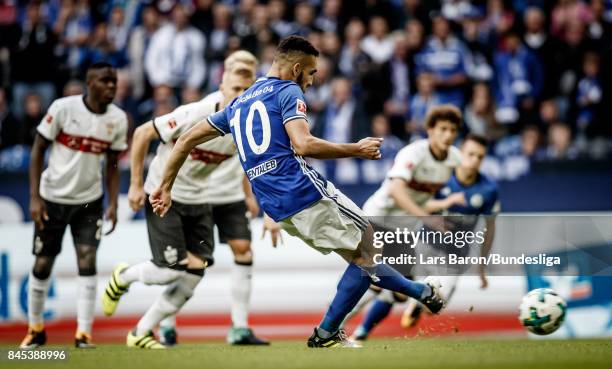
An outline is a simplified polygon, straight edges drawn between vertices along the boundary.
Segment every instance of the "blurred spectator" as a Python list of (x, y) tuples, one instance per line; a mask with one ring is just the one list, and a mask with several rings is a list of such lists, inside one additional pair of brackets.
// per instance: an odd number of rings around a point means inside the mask
[[(382, 160), (389, 159), (393, 161), (396, 155), (404, 146), (404, 142), (391, 133), (389, 121), (384, 114), (377, 114), (372, 119), (371, 128), (372, 136), (384, 138), (384, 140), (381, 146), (381, 156)], [(383, 175), (386, 175), (386, 171), (382, 171)]]
[(598, 55), (594, 53), (586, 53), (583, 64), (583, 78), (578, 82), (576, 98), (576, 105), (578, 106), (577, 119), (576, 121), (579, 134), (585, 134), (587, 129), (596, 119), (595, 115), (601, 102), (603, 94), (603, 90), (600, 79), (600, 59)]
[(546, 129), (552, 124), (560, 119), (561, 119), (561, 115), (559, 107), (557, 103), (554, 99), (549, 99), (542, 101), (539, 111), (539, 120), (540, 128)]
[(373, 117), (371, 126), (372, 136), (384, 138), (381, 147), (381, 159), (378, 161), (366, 161), (362, 162), (362, 166), (363, 178), (366, 183), (379, 183), (383, 181), (394, 161), (396, 155), (404, 146), (403, 142), (391, 133), (390, 124), (387, 118), (382, 114), (378, 114)]
[(560, 64), (559, 83), (556, 88), (560, 94), (568, 98), (575, 92), (578, 77), (581, 73), (584, 54), (588, 51), (591, 46), (588, 42), (585, 36), (585, 25), (579, 20), (574, 21), (570, 20), (567, 25), (565, 35), (565, 42), (562, 49), (563, 58)]
[[(259, 64), (258, 75), (266, 75), (268, 72), (273, 62), (276, 50), (276, 44), (266, 44), (263, 48), (259, 56)], [(315, 84), (319, 73), (319, 71), (315, 76)]]
[(41, 9), (41, 3), (34, 1), (27, 4), (25, 17), (20, 26), (12, 48), (11, 65), (11, 70), (13, 90), (13, 112), (17, 118), (23, 118), (24, 110), (22, 103), (29, 92), (34, 91), (43, 99), (42, 103), (45, 108), (51, 104), (56, 94), (53, 80), (57, 66), (55, 60), (54, 50), (57, 41), (51, 29), (47, 26), (42, 18)]
[(441, 100), (440, 95), (436, 92), (434, 83), (434, 76), (429, 73), (421, 73), (417, 78), (417, 92), (411, 99), (409, 111), (409, 118), (406, 130), (409, 133), (411, 141), (426, 136), (424, 125), (426, 114), (434, 106), (441, 104)]
[(89, 36), (93, 29), (93, 21), (91, 15), (90, 5), (88, 0), (62, 0), (58, 16), (54, 26), (54, 32), (58, 35), (60, 43), (59, 54), (64, 58), (67, 65), (74, 71), (78, 71)]
[(577, 0), (558, 0), (557, 3), (552, 12), (551, 23), (551, 33), (556, 36), (564, 40), (567, 36), (567, 30), (570, 26), (570, 24), (577, 21), (581, 23), (589, 21), (591, 16), (589, 8), (584, 2)]
[(341, 17), (342, 0), (323, 0), (323, 3), (321, 13), (316, 19), (314, 25), (319, 29), (325, 32), (331, 32), (339, 34), (343, 27), (343, 23)]
[(285, 19), (286, 7), (284, 0), (269, 0), (267, 8), (270, 19), (270, 25), (273, 31), (277, 34), (279, 38), (283, 38), (293, 33), (293, 28), (292, 24)]
[(408, 53), (412, 55), (416, 55), (422, 48), (424, 44), (425, 36), (425, 32), (423, 24), (417, 19), (413, 19), (406, 23), (405, 28), (406, 40), (406, 44)]
[(484, 171), (498, 179), (514, 180), (528, 173), (530, 170), (532, 162), (540, 159), (544, 157), (543, 149), (541, 145), (541, 134), (537, 126), (527, 124), (519, 134), (505, 137), (498, 142), (494, 148), (494, 152), (498, 160), (486, 162)]
[(142, 123), (138, 114), (138, 104), (132, 93), (132, 88), (131, 77), (129, 73), (125, 71), (119, 71), (117, 74), (117, 80), (115, 97), (114, 102), (118, 107), (125, 111), (128, 117), (129, 127), (129, 132), (128, 137), (131, 137), (131, 134), (136, 125)]
[(176, 5), (172, 12), (172, 22), (161, 27), (153, 36), (145, 57), (145, 66), (149, 80), (154, 87), (165, 85), (178, 89), (186, 88), (199, 89), (203, 84), (206, 72), (206, 67), (204, 59), (205, 41), (203, 34), (188, 23), (188, 15), (186, 9), (180, 5)]
[(82, 81), (75, 79), (71, 79), (73, 80), (68, 81), (64, 87), (62, 96), (64, 97), (84, 94), (85, 88), (84, 84)]
[(209, 66), (209, 78), (208, 89), (211, 90), (218, 86), (221, 80), (223, 59), (227, 51), (227, 45), (233, 32), (232, 27), (232, 16), (231, 9), (227, 6), (223, 4), (215, 4), (213, 8), (213, 27), (208, 36), (208, 46), (206, 52), (206, 56)]
[(417, 75), (426, 72), (432, 73), (435, 86), (442, 103), (449, 103), (463, 108), (464, 100), (464, 87), (468, 81), (467, 74), (467, 60), (468, 53), (464, 44), (454, 36), (451, 33), (449, 21), (438, 15), (433, 20), (433, 34), (426, 44), (422, 52), (416, 56)]
[(317, 72), (315, 76), (313, 85), (305, 92), (305, 96), (308, 108), (308, 118), (312, 126), (317, 126), (317, 119), (319, 115), (331, 100), (332, 93), (331, 80), (333, 73), (333, 66), (329, 59), (325, 57), (320, 57), (317, 64)]
[(190, 21), (191, 24), (206, 35), (208, 38), (208, 34), (213, 26), (213, 6), (215, 2), (214, 0), (194, 0), (195, 9), (191, 16)]
[(145, 69), (144, 60), (152, 38), (159, 26), (159, 15), (155, 7), (150, 6), (143, 9), (141, 17), (141, 24), (133, 29), (130, 36), (128, 48), (128, 52), (130, 61), (130, 72), (132, 80), (132, 91), (136, 99), (142, 98), (147, 88), (147, 80), (145, 74)]
[(44, 116), (45, 111), (43, 105), (41, 97), (36, 92), (31, 92), (26, 95), (23, 103), (24, 107), (24, 115), (21, 120), (21, 124), (23, 135), (23, 143), (29, 146), (33, 144), (36, 133), (36, 128)]
[(342, 45), (339, 37), (336, 33), (332, 32), (326, 32), (322, 34), (321, 43), (321, 52), (330, 59), (334, 61), (336, 65), (339, 59)]
[(410, 100), (410, 72), (407, 61), (408, 55), (406, 38), (404, 34), (400, 32), (394, 35), (394, 50), (391, 59), (381, 66), (382, 71), (381, 76), (385, 81), (389, 81), (390, 91), (376, 91), (380, 94), (388, 98), (384, 103), (384, 110), (386, 115), (392, 117), (400, 117), (403, 119), (407, 113)]
[(572, 144), (572, 135), (570, 127), (564, 123), (555, 123), (549, 127), (547, 138), (548, 144), (545, 153), (545, 159), (550, 160), (570, 160), (578, 158), (578, 150)]
[(495, 90), (497, 108), (496, 118), (500, 123), (507, 124), (516, 123), (524, 112), (529, 112), (534, 108), (542, 86), (542, 72), (540, 63), (530, 50), (522, 45), (519, 35), (514, 32), (510, 32), (505, 36), (503, 47), (495, 53), (494, 60), (496, 73)]
[(255, 7), (257, 3), (257, 0), (239, 0), (238, 5), (233, 8), (233, 29), (238, 37), (242, 38), (250, 36), (254, 33), (253, 24), (253, 12)]
[(313, 5), (306, 1), (296, 3), (298, 4), (295, 7), (295, 20), (292, 26), (292, 33), (300, 36), (307, 37), (313, 30), (320, 31), (314, 24), (315, 18), (315, 10)]
[(9, 109), (6, 97), (6, 93), (4, 89), (0, 88), (0, 151), (9, 147), (23, 143), (22, 136), (23, 136), (21, 127), (18, 121), (13, 115)]
[(452, 21), (457, 22), (461, 21), (472, 12), (473, 7), (469, 0), (442, 0), (441, 12), (444, 17)]
[(363, 75), (367, 72), (371, 64), (371, 60), (367, 54), (362, 49), (361, 45), (365, 32), (365, 28), (362, 22), (357, 19), (353, 19), (348, 24), (345, 30), (345, 38), (344, 45), (341, 51), (338, 66), (343, 75), (353, 80), (360, 80)]
[(587, 31), (589, 39), (596, 41), (600, 47), (605, 47), (611, 41), (612, 35), (612, 25), (604, 19), (605, 13), (605, 7), (604, 0), (590, 0), (590, 6), (591, 18), (588, 24), (588, 29)]
[(474, 84), (471, 102), (467, 105), (464, 116), (464, 120), (470, 133), (486, 138), (490, 142), (494, 142), (503, 137), (506, 132), (505, 128), (497, 123), (495, 119), (495, 110), (489, 87), (485, 83)]
[(340, 76), (332, 81), (332, 95), (331, 100), (317, 119), (317, 124), (314, 128), (315, 135), (329, 141), (338, 143), (345, 142), (355, 142), (368, 135), (368, 125), (365, 114), (362, 109), (361, 106), (352, 94), (352, 84), (350, 80)]
[(464, 19), (462, 24), (463, 28), (463, 33), (462, 35), (468, 51), (467, 63), (466, 67), (468, 76), (473, 80), (483, 82), (492, 80), (493, 70), (487, 58), (487, 56), (494, 42), (490, 36), (490, 33), (481, 27), (482, 20), (476, 16), (471, 15)]
[(393, 34), (394, 45), (393, 54), (390, 60), (380, 65), (374, 65), (364, 77), (362, 83), (363, 91), (363, 98), (366, 111), (369, 115), (373, 115), (383, 111), (391, 120), (392, 131), (396, 134), (401, 135), (403, 130), (402, 126), (407, 112), (410, 99), (410, 69), (407, 61), (408, 59), (406, 38), (403, 32), (399, 31)]
[(506, 8), (503, 0), (487, 0), (487, 13), (484, 26), (495, 35), (502, 35), (508, 32), (512, 27), (514, 23), (514, 13)]
[(83, 75), (87, 67), (92, 64), (101, 61), (105, 61), (117, 68), (123, 68), (128, 62), (124, 50), (119, 50), (115, 49), (108, 36), (108, 26), (104, 23), (99, 23), (94, 28), (94, 29), (89, 46), (83, 54), (82, 57), (81, 63), (80, 63)]
[(361, 48), (375, 63), (380, 64), (387, 62), (392, 56), (394, 49), (394, 42), (393, 38), (389, 33), (389, 29), (386, 19), (380, 16), (373, 16), (369, 22), (369, 34), (361, 41)]
[(130, 25), (128, 20), (126, 20), (124, 10), (121, 6), (116, 6), (112, 8), (111, 12), (108, 26), (107, 33), (108, 40), (112, 46), (113, 50), (120, 51), (125, 50), (128, 41), (128, 37), (130, 29)]
[(538, 58), (543, 66), (542, 70), (543, 74), (542, 93), (542, 98), (550, 98), (556, 94), (559, 85), (560, 67), (563, 63), (563, 56), (560, 44), (558, 40), (548, 35), (545, 28), (546, 17), (544, 11), (537, 7), (530, 7), (525, 10), (523, 19), (525, 27), (525, 32), (523, 38), (526, 47), (530, 49)]

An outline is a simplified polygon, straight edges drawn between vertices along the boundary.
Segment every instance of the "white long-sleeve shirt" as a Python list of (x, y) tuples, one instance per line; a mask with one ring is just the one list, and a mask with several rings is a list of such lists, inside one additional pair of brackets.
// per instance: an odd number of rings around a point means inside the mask
[(173, 24), (169, 24), (160, 28), (153, 36), (145, 57), (145, 67), (149, 80), (153, 86), (166, 85), (173, 87), (177, 87), (185, 85), (192, 88), (199, 88), (203, 83), (206, 73), (206, 67), (204, 57), (206, 42), (204, 35), (198, 30), (192, 27), (188, 27), (181, 31), (177, 30)]

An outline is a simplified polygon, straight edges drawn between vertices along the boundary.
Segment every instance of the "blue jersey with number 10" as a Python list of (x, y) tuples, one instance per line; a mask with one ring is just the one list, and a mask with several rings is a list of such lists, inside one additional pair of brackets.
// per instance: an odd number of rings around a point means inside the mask
[(294, 119), (306, 119), (306, 105), (302, 91), (295, 82), (269, 77), (259, 79), (247, 90), (233, 101), (223, 110), (209, 117), (207, 121), (223, 135), (228, 133), (232, 133), (241, 163), (251, 183), (253, 191), (264, 211), (275, 221), (283, 220), (301, 211), (320, 199), (325, 190), (326, 180), (305, 162), (303, 158), (295, 154), (284, 125)]

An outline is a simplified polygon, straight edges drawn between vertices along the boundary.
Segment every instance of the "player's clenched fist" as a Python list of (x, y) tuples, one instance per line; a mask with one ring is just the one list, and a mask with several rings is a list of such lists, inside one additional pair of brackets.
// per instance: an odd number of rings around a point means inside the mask
[(361, 140), (357, 143), (358, 149), (357, 157), (370, 160), (377, 160), (381, 158), (381, 154), (380, 150), (382, 142), (383, 142), (383, 138), (375, 137), (368, 137)]
[(128, 200), (130, 208), (134, 211), (137, 211), (143, 207), (145, 203), (146, 199), (146, 195), (142, 186), (130, 185), (128, 193)]
[(171, 205), (171, 196), (170, 191), (163, 190), (159, 187), (153, 191), (149, 197), (149, 200), (152, 206), (154, 213), (161, 217), (165, 215), (169, 209)]

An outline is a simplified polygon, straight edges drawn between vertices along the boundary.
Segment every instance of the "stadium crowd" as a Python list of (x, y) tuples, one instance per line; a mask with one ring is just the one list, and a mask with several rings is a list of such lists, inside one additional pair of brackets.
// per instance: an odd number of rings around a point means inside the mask
[[(293, 33), (307, 37), (321, 52), (315, 84), (306, 94), (312, 130), (331, 142), (351, 141), (367, 135), (386, 136), (383, 153), (389, 159), (406, 143), (424, 135), (423, 120), (428, 107), (448, 102), (463, 108), (466, 132), (484, 136), (491, 141), (491, 157), (497, 160), (497, 171), (521, 172), (526, 162), (577, 159), (607, 159), (610, 155), (611, 124), (605, 120), (612, 115), (612, 74), (604, 67), (612, 58), (612, 0), (440, 0), (318, 0), (302, 1), (264, 0), (186, 0), (132, 1), (62, 0), (37, 1), (0, 0), (0, 166), (12, 161), (1, 156), (12, 149), (22, 153), (33, 141), (36, 126), (54, 98), (83, 93), (83, 74), (88, 65), (104, 59), (119, 68), (116, 104), (129, 114), (131, 129), (155, 116), (170, 112), (180, 104), (195, 101), (219, 87), (223, 57), (236, 49), (247, 49), (259, 57), (262, 76), (270, 66), (278, 40)], [(513, 173), (497, 176), (511, 178)]]

